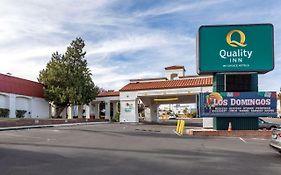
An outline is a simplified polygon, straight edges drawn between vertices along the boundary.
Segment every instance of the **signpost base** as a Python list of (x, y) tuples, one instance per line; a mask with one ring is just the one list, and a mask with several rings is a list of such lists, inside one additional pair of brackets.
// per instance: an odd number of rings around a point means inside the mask
[[(216, 73), (215, 75), (214, 73), (213, 85), (214, 91), (221, 92), (225, 92), (234, 91), (238, 92), (242, 90), (244, 91), (257, 92), (258, 90), (258, 74), (256, 73), (238, 74), (234, 74), (234, 78), (233, 75), (229, 74), (222, 74)], [(214, 129), (219, 130), (228, 130), (228, 127), (230, 121), (232, 125), (232, 130), (258, 130), (258, 117), (248, 117), (242, 116), (240, 117), (214, 117)], [(232, 79), (231, 78), (236, 80), (233, 82), (227, 82)], [(228, 77), (228, 75), (230, 75), (233, 77)], [(244, 76), (239, 76), (242, 75)]]
[(214, 125), (214, 129), (217, 130), (228, 130), (229, 124), (229, 122), (231, 122), (232, 130), (258, 130), (258, 117), (214, 117), (214, 122), (213, 120)]

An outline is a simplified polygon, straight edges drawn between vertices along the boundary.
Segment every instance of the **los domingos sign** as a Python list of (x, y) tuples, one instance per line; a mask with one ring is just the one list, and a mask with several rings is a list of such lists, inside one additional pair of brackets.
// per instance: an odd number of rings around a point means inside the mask
[(223, 72), (252, 72), (265, 73), (274, 69), (274, 48), (273, 24), (253, 24), (251, 25), (230, 25), (208, 26), (200, 26), (197, 38), (197, 70), (198, 74), (209, 74)]
[(214, 92), (210, 93), (201, 93), (199, 96), (199, 115), (202, 117), (226, 117), (243, 116), (247, 117), (270, 116), (276, 116), (277, 112), (276, 110), (277, 98), (276, 92)]

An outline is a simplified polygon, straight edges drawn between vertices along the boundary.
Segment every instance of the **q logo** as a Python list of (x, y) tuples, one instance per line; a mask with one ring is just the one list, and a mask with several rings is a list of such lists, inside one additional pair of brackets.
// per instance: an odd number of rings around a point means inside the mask
[[(226, 41), (230, 46), (235, 47), (239, 47), (237, 46), (244, 47), (248, 44), (244, 44), (246, 37), (245, 39), (245, 34), (240, 30), (233, 30), (229, 32), (226, 37)], [(233, 33), (238, 33), (240, 36), (240, 40), (239, 42), (231, 39)]]

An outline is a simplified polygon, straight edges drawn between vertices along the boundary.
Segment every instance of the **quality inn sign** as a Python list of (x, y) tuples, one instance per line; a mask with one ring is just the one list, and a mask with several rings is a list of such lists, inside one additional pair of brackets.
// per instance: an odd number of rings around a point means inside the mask
[[(240, 30), (233, 30), (229, 32), (226, 37), (226, 41), (230, 46), (235, 47), (242, 46), (240, 47), (245, 47), (246, 45), (245, 43), (244, 45), (245, 39), (245, 34)], [(239, 42), (234, 40), (232, 40), (232, 37), (231, 39), (233, 33), (234, 33), (237, 32), (240, 36), (240, 40)]]
[(202, 26), (200, 27), (197, 39), (197, 70), (198, 74), (209, 74), (223, 72), (252, 72), (265, 73), (274, 69), (274, 58), (273, 35), (273, 26), (270, 24), (255, 24), (253, 25), (231, 25), (209, 26)]

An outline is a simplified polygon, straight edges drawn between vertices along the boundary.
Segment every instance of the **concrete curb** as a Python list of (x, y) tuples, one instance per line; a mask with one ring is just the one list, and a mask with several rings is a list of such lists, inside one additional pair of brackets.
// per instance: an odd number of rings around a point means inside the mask
[(1, 126), (0, 131), (17, 130), (30, 129), (42, 128), (57, 127), (68, 127), (82, 125), (88, 125), (103, 124), (107, 124), (111, 122), (86, 122), (84, 123), (76, 123), (60, 124), (44, 125), (36, 125), (24, 126), (8, 127), (2, 127)]

